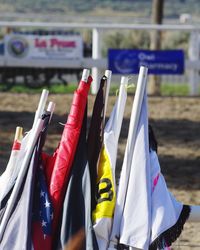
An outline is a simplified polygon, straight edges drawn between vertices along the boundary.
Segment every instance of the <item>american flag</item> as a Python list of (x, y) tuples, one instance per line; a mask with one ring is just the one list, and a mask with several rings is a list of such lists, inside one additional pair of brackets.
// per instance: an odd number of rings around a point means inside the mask
[(53, 213), (53, 209), (52, 204), (50, 200), (46, 183), (45, 177), (44, 175), (42, 165), (38, 170), (37, 180), (36, 183), (36, 187), (34, 195), (33, 213), (32, 228), (33, 233), (32, 234), (33, 246), (34, 250), (41, 250), (45, 249), (46, 250), (51, 249), (52, 236), (52, 227)]

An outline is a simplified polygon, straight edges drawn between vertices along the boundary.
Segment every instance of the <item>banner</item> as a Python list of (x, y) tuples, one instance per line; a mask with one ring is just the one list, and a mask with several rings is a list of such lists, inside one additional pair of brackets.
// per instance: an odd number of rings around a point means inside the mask
[(138, 74), (140, 66), (144, 66), (148, 67), (148, 73), (151, 74), (161, 75), (162, 74), (184, 74), (184, 54), (183, 50), (143, 50), (121, 49), (110, 49), (108, 52), (108, 56), (109, 70), (111, 70), (113, 74)]
[(17, 34), (9, 34), (5, 36), (5, 54), (7, 63), (15, 61), (28, 61), (38, 59), (46, 60), (47, 61), (52, 59), (53, 60), (79, 59), (83, 57), (83, 41), (81, 36), (77, 34), (75, 35), (49, 35)]

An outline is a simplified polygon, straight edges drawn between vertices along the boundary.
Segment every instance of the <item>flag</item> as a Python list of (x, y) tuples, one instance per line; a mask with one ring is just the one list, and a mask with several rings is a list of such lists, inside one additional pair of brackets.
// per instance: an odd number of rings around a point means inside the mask
[[(88, 94), (92, 80), (90, 75), (87, 82), (81, 81), (80, 82), (78, 87), (74, 94), (73, 100), (70, 112), (66, 123), (64, 129), (61, 140), (58, 147), (53, 156), (45, 157), (49, 159), (44, 162), (47, 176), (47, 181), (50, 180), (48, 183), (49, 189), (50, 198), (52, 202), (53, 206), (54, 213), (53, 222), (53, 235), (57, 234), (56, 233), (56, 228), (58, 227), (59, 219), (60, 214), (62, 209), (62, 205), (64, 198), (71, 168), (73, 162), (80, 133), (84, 114), (87, 101)], [(49, 173), (52, 176), (48, 176)]]
[(61, 225), (58, 245), (57, 249), (63, 249), (67, 242), (82, 229), (84, 230), (85, 234), (85, 239), (83, 243), (82, 249), (98, 249), (95, 237), (93, 230), (91, 218), (91, 196), (90, 175), (88, 162), (87, 155), (86, 140), (87, 118), (86, 110), (85, 115), (78, 144), (71, 172), (67, 189), (65, 196), (63, 207)]
[(105, 94), (106, 90), (107, 80), (106, 76), (103, 76), (101, 80), (99, 89), (97, 94), (96, 97), (93, 109), (91, 121), (87, 139), (88, 155), (88, 160), (91, 179), (91, 202), (92, 212), (95, 208), (96, 204), (95, 192), (96, 188), (97, 170), (97, 167), (99, 156), (101, 150), (103, 139), (103, 133), (104, 123), (103, 119), (105, 111)]
[(52, 249), (52, 229), (53, 211), (53, 207), (49, 196), (48, 191), (46, 180), (44, 174), (44, 170), (42, 165), (40, 165), (38, 171), (36, 179), (36, 185), (34, 193), (33, 213), (32, 224), (32, 233), (33, 249), (36, 250), (44, 249), (48, 250)]
[[(129, 179), (128, 183), (125, 183), (127, 172), (128, 156), (127, 154), (129, 145), (127, 145), (119, 184), (113, 224), (109, 249), (116, 249), (121, 244), (140, 249), (148, 249), (150, 238), (151, 209), (150, 202), (150, 182), (149, 178), (150, 170), (149, 149), (148, 132), (147, 100), (146, 93), (144, 94), (141, 109), (138, 126), (137, 127), (136, 140), (134, 148)], [(127, 191), (125, 188), (127, 185)]]
[(39, 155), (37, 167), (37, 171), (35, 179), (35, 186), (33, 196), (32, 220), (31, 240), (32, 242), (32, 249), (36, 250), (40, 250), (44, 249), (48, 250), (52, 249), (52, 231), (53, 211), (53, 207), (48, 190), (47, 182), (45, 177), (44, 168), (41, 155), (42, 155), (42, 149), (44, 145), (46, 137), (49, 120), (51, 115), (49, 111), (44, 115), (45, 121), (44, 128), (43, 128), (38, 147)]
[(117, 154), (118, 141), (122, 123), (123, 117), (126, 101), (127, 95), (125, 85), (121, 85), (120, 90), (120, 95), (116, 102), (112, 112), (104, 130), (104, 138), (103, 147), (100, 154), (100, 158), (98, 167), (97, 186), (97, 191), (96, 195), (97, 203), (95, 210), (93, 212), (93, 218), (94, 228), (98, 243), (99, 249), (103, 250), (107, 249), (109, 241), (110, 236), (115, 205), (116, 199), (116, 193), (115, 170)]
[(151, 231), (151, 238), (149, 250), (165, 249), (171, 245), (180, 235), (182, 231), (184, 225), (189, 216), (190, 212), (190, 206), (184, 205), (176, 200), (174, 196), (169, 192), (164, 178), (161, 172), (160, 166), (157, 154), (153, 149), (150, 149), (150, 155), (151, 177), (151, 208), (152, 212)]
[(40, 140), (38, 140), (34, 148), (30, 161), (29, 166), (26, 171), (18, 193), (15, 200), (13, 200), (14, 204), (11, 213), (9, 217), (0, 242), (0, 249), (8, 250), (13, 249), (11, 250), (28, 249), (32, 249), (31, 231), (32, 211), (33, 196), (35, 179), (35, 173), (37, 169), (38, 165), (40, 150)]
[(129, 179), (127, 192), (125, 194), (124, 185), (124, 181), (126, 173), (126, 164), (127, 158), (126, 153), (122, 169), (118, 193), (117, 202), (115, 210), (114, 219), (109, 249), (117, 249), (119, 248), (126, 249), (127, 247), (148, 250), (168, 249), (181, 233), (184, 224), (189, 216), (190, 210), (190, 206), (180, 204), (168, 190), (163, 176), (160, 171), (160, 167), (157, 155), (155, 151), (157, 147), (156, 143), (153, 137), (152, 131), (148, 131), (147, 98), (145, 93), (142, 105), (134, 149), (130, 174)]

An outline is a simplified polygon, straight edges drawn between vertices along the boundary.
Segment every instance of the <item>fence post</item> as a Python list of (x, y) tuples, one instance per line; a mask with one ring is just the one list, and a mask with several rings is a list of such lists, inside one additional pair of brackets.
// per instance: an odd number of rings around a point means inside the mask
[[(199, 33), (196, 31), (192, 31), (191, 34), (189, 46), (189, 58), (191, 61), (195, 61), (199, 60), (200, 56), (200, 50), (199, 45), (200, 47), (199, 38)], [(189, 75), (190, 91), (190, 95), (198, 95), (199, 79), (199, 70), (195, 68), (193, 69), (191, 69)]]
[[(96, 28), (93, 28), (92, 33), (92, 58), (95, 59), (100, 59), (101, 57), (101, 43), (100, 30)], [(92, 69), (92, 73), (93, 81), (91, 88), (91, 92), (92, 94), (96, 94), (98, 91), (99, 86), (100, 74), (99, 69), (97, 67), (93, 67)]]

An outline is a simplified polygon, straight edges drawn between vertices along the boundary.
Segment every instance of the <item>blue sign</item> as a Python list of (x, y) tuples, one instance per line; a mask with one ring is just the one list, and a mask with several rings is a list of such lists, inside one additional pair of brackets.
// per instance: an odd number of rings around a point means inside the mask
[(148, 74), (158, 74), (156, 75), (165, 74), (184, 74), (184, 54), (183, 50), (143, 50), (121, 49), (109, 49), (108, 54), (109, 69), (111, 70), (113, 74), (138, 74), (140, 66), (148, 66)]

